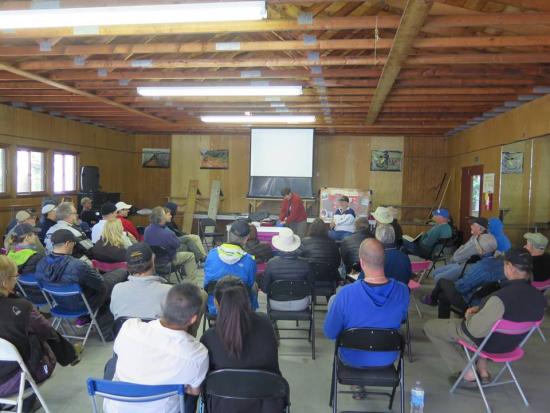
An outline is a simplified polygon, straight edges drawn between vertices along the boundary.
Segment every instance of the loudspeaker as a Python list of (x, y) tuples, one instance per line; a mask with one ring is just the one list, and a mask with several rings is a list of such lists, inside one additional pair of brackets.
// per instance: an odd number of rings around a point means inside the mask
[(81, 166), (81, 192), (99, 192), (99, 168), (96, 166)]

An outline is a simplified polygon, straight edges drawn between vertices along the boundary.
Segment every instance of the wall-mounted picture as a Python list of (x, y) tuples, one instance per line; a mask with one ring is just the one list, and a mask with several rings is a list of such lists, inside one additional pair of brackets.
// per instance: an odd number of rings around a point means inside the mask
[(371, 171), (379, 171), (398, 172), (402, 170), (402, 151), (384, 150), (371, 150)]
[(502, 174), (519, 174), (523, 173), (523, 152), (502, 152), (501, 169)]
[(211, 150), (202, 149), (200, 152), (201, 161), (200, 162), (200, 169), (228, 169), (229, 163), (229, 150), (225, 149), (219, 150)]
[(154, 148), (142, 148), (142, 167), (147, 168), (170, 168), (170, 149)]

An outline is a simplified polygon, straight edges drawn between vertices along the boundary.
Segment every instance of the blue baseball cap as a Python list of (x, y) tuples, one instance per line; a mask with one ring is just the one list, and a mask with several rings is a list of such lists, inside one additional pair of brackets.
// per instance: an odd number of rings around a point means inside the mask
[(432, 214), (434, 216), (441, 216), (448, 219), (450, 215), (448, 210), (444, 208), (440, 208), (435, 210), (434, 210)]

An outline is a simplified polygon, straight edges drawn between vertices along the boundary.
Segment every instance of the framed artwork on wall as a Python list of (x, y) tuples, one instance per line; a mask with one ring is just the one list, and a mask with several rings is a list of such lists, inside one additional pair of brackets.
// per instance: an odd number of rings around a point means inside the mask
[(388, 150), (371, 150), (371, 171), (398, 172), (402, 171), (402, 151)]
[(225, 149), (217, 150), (211, 150), (202, 149), (200, 152), (200, 169), (228, 169), (229, 163), (229, 150)]
[(523, 173), (523, 152), (508, 152), (502, 151), (501, 169), (501, 173), (506, 174), (519, 174)]
[(158, 148), (142, 148), (142, 167), (147, 168), (170, 168), (170, 149)]

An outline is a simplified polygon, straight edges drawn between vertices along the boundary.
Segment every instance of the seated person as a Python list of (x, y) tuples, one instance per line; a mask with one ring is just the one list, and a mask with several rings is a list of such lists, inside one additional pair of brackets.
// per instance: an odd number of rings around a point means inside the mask
[(244, 248), (250, 255), (254, 256), (257, 264), (266, 263), (273, 256), (273, 252), (271, 247), (269, 244), (260, 242), (257, 238), (257, 230), (254, 225), (250, 225), (250, 230), (246, 244)]
[(19, 224), (12, 229), (9, 242), (10, 248), (7, 255), (15, 262), (18, 268), (18, 273), (21, 274), (34, 273), (36, 270), (36, 265), (45, 255), (44, 250), (37, 251), (36, 246), (38, 228), (36, 228), (26, 223)]
[(91, 239), (94, 244), (97, 243), (101, 236), (102, 235), (104, 226), (107, 221), (117, 219), (117, 210), (115, 204), (107, 202), (101, 206), (101, 213), (102, 219), (98, 222), (92, 227), (92, 232)]
[(318, 268), (333, 274), (335, 283), (340, 279), (338, 271), (341, 260), (340, 251), (335, 241), (329, 237), (329, 233), (326, 224), (320, 218), (316, 218), (310, 226), (308, 236), (302, 240), (301, 255), (311, 264), (315, 264)]
[(446, 319), (450, 317), (451, 307), (460, 311), (465, 311), (471, 303), (474, 305), (479, 304), (475, 302), (470, 303), (473, 298), (480, 287), (487, 286), (500, 282), (505, 279), (503, 261), (500, 257), (487, 256), (482, 259), (467, 269), (463, 277), (455, 282), (445, 279), (440, 279), (430, 294), (423, 297), (422, 302), (428, 305), (438, 306), (438, 318)]
[(392, 217), (393, 219), (391, 223), (392, 227), (393, 227), (395, 235), (395, 247), (400, 248), (402, 244), (403, 238), (403, 233), (402, 228), (399, 222), (397, 216), (398, 218), (399, 213), (398, 209), (392, 206), (388, 206), (387, 209), (389, 213)]
[[(124, 323), (114, 343), (113, 349), (118, 358), (115, 371), (114, 380), (147, 385), (186, 384), (185, 412), (195, 412), (197, 397), (200, 393), (200, 387), (208, 371), (208, 350), (188, 332), (189, 327), (197, 322), (202, 305), (200, 290), (196, 285), (185, 282), (174, 286), (170, 289), (162, 306), (162, 315), (160, 319), (149, 322), (144, 322), (138, 319), (130, 319)], [(169, 398), (140, 404), (137, 408), (134, 403), (126, 403), (105, 399), (102, 407), (105, 413), (146, 412), (179, 413), (178, 397), (174, 396)]]
[[(301, 244), (300, 237), (294, 234), (290, 228), (282, 228), (278, 235), (272, 238), (272, 244), (281, 254), (272, 258), (267, 264), (262, 281), (262, 290), (268, 296), (272, 282), (280, 280), (292, 280), (313, 282), (312, 272), (308, 262), (304, 259), (300, 257), (300, 253), (299, 249)], [(311, 301), (311, 297), (305, 297), (297, 300), (283, 301), (270, 300), (271, 309), (279, 311), (299, 311), (308, 307)]]
[(428, 231), (424, 233), (413, 242), (410, 237), (404, 237), (402, 249), (405, 253), (418, 256), (423, 258), (430, 259), (430, 255), (434, 246), (442, 239), (448, 239), (452, 237), (452, 229), (449, 223), (450, 217), (448, 209), (440, 208), (433, 211), (432, 220), (436, 223)]
[[(360, 264), (365, 276), (364, 280), (359, 280), (343, 287), (330, 300), (324, 326), (324, 333), (330, 340), (336, 340), (343, 331), (354, 328), (374, 328), (399, 329), (403, 320), (407, 317), (409, 302), (409, 291), (406, 285), (395, 280), (386, 278), (384, 271), (384, 246), (376, 239), (367, 239), (360, 245)], [(340, 355), (343, 362), (349, 366), (360, 367), (378, 367), (392, 365), (399, 355), (398, 352), (372, 352), (350, 349), (342, 349)], [(356, 388), (354, 398), (359, 399), (365, 397), (364, 389)]]
[(86, 261), (84, 257), (88, 254), (91, 255), (91, 251), (93, 244), (77, 223), (78, 218), (76, 209), (72, 203), (68, 202), (62, 202), (57, 206), (56, 211), (57, 222), (46, 232), (45, 243), (47, 251), (51, 252), (53, 248), (51, 237), (53, 233), (60, 229), (65, 229), (70, 231), (76, 239), (77, 245), (73, 250), (73, 256), (77, 258), (81, 258)]
[[(8, 227), (9, 229), (5, 237), (4, 244), (5, 249), (8, 251), (10, 250), (10, 243), (12, 239), (12, 235), (14, 228), (18, 225), (23, 224), (27, 224), (34, 228), (36, 224), (36, 217), (27, 210), (24, 210), (17, 212), (15, 220), (12, 221)], [(36, 251), (44, 253), (44, 247), (41, 242), (39, 238), (35, 237), (33, 241), (34, 246)]]
[(117, 217), (121, 221), (124, 231), (132, 241), (132, 243), (143, 240), (143, 236), (139, 233), (132, 221), (127, 218), (132, 207), (133, 206), (121, 201), (115, 204)]
[[(384, 272), (387, 278), (392, 278), (403, 283), (407, 286), (412, 275), (412, 266), (409, 256), (395, 247), (395, 238), (393, 226), (390, 224), (377, 224), (375, 232), (375, 238), (383, 244), (384, 248), (385, 263), (384, 266)], [(364, 274), (362, 272), (357, 279), (364, 279)]]
[[(471, 344), (479, 345), (490, 332), (493, 325), (500, 319), (505, 319), (517, 322), (539, 321), (544, 316), (545, 300), (538, 290), (528, 284), (532, 269), (532, 258), (526, 249), (514, 249), (506, 252), (504, 259), (504, 272), (506, 279), (502, 284), (502, 288), (485, 299), (479, 307), (470, 307), (466, 312), (464, 319), (457, 319), (441, 320), (435, 319), (427, 321), (424, 326), (424, 331), (440, 355), (452, 374), (451, 379), (454, 383), (466, 364), (463, 351), (458, 344), (458, 340), (463, 340)], [(492, 353), (505, 353), (514, 350), (525, 336), (504, 336), (496, 333), (486, 344), (484, 351)], [(477, 363), (478, 374), (483, 384), (488, 384), (491, 380), (487, 366), (487, 361), (480, 358)], [(474, 373), (471, 369), (464, 375), (462, 385), (476, 388)]]
[[(114, 285), (127, 279), (126, 270), (120, 269), (101, 275), (87, 263), (72, 256), (73, 250), (76, 244), (76, 240), (72, 232), (67, 229), (59, 229), (50, 237), (54, 249), (38, 262), (35, 275), (38, 280), (50, 283), (58, 284), (76, 283), (80, 286), (89, 304), (93, 310), (99, 308), (98, 321), (102, 330), (109, 331), (108, 323), (112, 322), (107, 303)], [(58, 303), (66, 308), (78, 310), (82, 309), (81, 299), (74, 297), (67, 297), (63, 299), (57, 299)], [(78, 321), (77, 325), (87, 322), (89, 320), (84, 318)]]
[(39, 235), (39, 239), (43, 244), (45, 241), (46, 235), (49, 229), (54, 225), (55, 225), (57, 220), (56, 215), (56, 205), (52, 204), (53, 203), (48, 203), (42, 207), (42, 218), (39, 224), (41, 230)]
[(178, 229), (177, 225), (174, 221), (174, 211), (177, 211), (177, 205), (173, 203), (167, 203), (170, 207), (166, 206), (164, 208), (167, 222), (166, 227), (172, 231), (179, 239), (181, 243), (180, 247), (177, 251), (186, 251), (194, 253), (196, 263), (204, 261), (206, 254), (202, 241), (198, 235), (194, 234), (185, 234)]
[(128, 245), (127, 238), (124, 233), (121, 221), (117, 219), (110, 219), (103, 227), (103, 231), (99, 240), (94, 245), (92, 249), (92, 254), (95, 259), (101, 262), (112, 263), (124, 262), (126, 258), (126, 249), (132, 244)]
[(150, 225), (145, 229), (144, 236), (144, 241), (152, 247), (156, 246), (165, 249), (174, 265), (184, 265), (185, 271), (187, 278), (190, 282), (197, 283), (197, 267), (194, 254), (186, 251), (180, 251), (181, 242), (175, 234), (166, 227), (168, 220), (167, 216), (163, 207), (158, 206), (153, 209), (150, 218)]
[(356, 216), (355, 211), (349, 207), (349, 197), (343, 195), (338, 200), (338, 207), (333, 216), (333, 219), (330, 225), (331, 229), (328, 234), (329, 237), (335, 240), (341, 240), (353, 233)]
[(492, 235), (487, 233), (488, 221), (486, 218), (472, 218), (470, 227), (471, 231), (471, 236), (468, 241), (457, 249), (454, 253), (451, 259), (451, 263), (439, 267), (434, 270), (433, 276), (436, 281), (444, 278), (453, 281), (458, 279), (467, 261), (473, 256), (477, 256), (481, 257), (489, 254), (493, 254), (497, 245), (496, 239)]
[(492, 217), (494, 218), (489, 219), (488, 229), (488, 233), (494, 236), (497, 242), (497, 250), (496, 250), (498, 254), (503, 254), (511, 248), (511, 243), (509, 239), (505, 234), (503, 229), (504, 225), (500, 219), (496, 217)]
[[(5, 256), (0, 256), (0, 311), (2, 318), (0, 325), (0, 337), (12, 343), (17, 349), (35, 381), (40, 384), (51, 376), (55, 368), (57, 362), (63, 366), (74, 365), (79, 362), (79, 358), (72, 344), (62, 337), (30, 302), (23, 298), (19, 298), (15, 293), (15, 289), (17, 274), (17, 266), (11, 259)], [(0, 397), (12, 396), (18, 392), (20, 388), (21, 372), (17, 364), (9, 362), (0, 362)], [(23, 401), (23, 412), (35, 411), (34, 405), (36, 397), (34, 395)]]
[(89, 197), (83, 197), (80, 202), (81, 208), (82, 208), (79, 217), (81, 221), (86, 223), (91, 229), (99, 220), (99, 213), (93, 210), (92, 207), (93, 206), (92, 201)]
[(529, 252), (532, 257), (533, 263), (533, 277), (532, 281), (541, 282), (550, 279), (550, 254), (545, 252), (548, 244), (548, 240), (542, 233), (527, 233), (523, 235), (526, 241), (524, 248)]
[[(210, 282), (219, 280), (227, 275), (234, 275), (240, 278), (250, 291), (251, 307), (255, 311), (258, 307), (258, 305), (255, 281), (256, 269), (256, 263), (254, 257), (249, 254), (244, 250), (250, 229), (249, 223), (243, 219), (239, 219), (234, 221), (228, 234), (228, 242), (224, 243), (210, 251), (206, 259), (204, 270), (204, 288), (206, 288)], [(208, 296), (208, 314), (216, 315), (216, 309), (213, 296)]]
[[(210, 366), (209, 370), (214, 371), (222, 369), (254, 369), (272, 372), (281, 375), (278, 360), (278, 343), (270, 320), (263, 314), (256, 313), (251, 309), (247, 290), (242, 281), (238, 277), (226, 276), (216, 284), (215, 293), (215, 303), (218, 313), (216, 324), (202, 335), (201, 340), (208, 350)], [(216, 398), (207, 398), (207, 411), (228, 413), (251, 412), (260, 413), (283, 412), (283, 404), (280, 399), (271, 399), (247, 401)]]
[[(370, 225), (368, 219), (365, 217), (358, 217), (355, 222), (355, 232), (341, 241), (340, 248), (340, 253), (348, 275), (354, 271), (353, 267), (355, 263), (359, 267), (359, 247), (364, 240), (368, 238), (374, 238), (370, 230)], [(359, 272), (359, 268), (355, 269)]]

